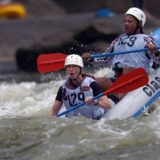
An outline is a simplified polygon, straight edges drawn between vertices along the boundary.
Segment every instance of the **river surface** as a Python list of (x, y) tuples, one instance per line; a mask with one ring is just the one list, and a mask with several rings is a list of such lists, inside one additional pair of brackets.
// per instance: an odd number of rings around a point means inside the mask
[[(29, 75), (23, 73), (21, 76), (16, 74), (8, 75), (8, 81), (1, 78), (0, 87), (0, 160), (106, 160), (159, 160), (160, 156), (159, 150), (160, 146), (160, 113), (158, 110), (156, 113), (136, 119), (130, 118), (121, 120), (117, 119), (108, 121), (103, 119), (98, 121), (88, 119), (81, 117), (77, 117), (68, 119), (63, 117), (62, 118), (48, 117), (48, 112), (52, 105), (58, 88), (62, 83), (64, 78), (64, 74), (57, 74), (37, 75), (33, 78), (31, 74)], [(31, 76), (32, 78), (26, 78)]]

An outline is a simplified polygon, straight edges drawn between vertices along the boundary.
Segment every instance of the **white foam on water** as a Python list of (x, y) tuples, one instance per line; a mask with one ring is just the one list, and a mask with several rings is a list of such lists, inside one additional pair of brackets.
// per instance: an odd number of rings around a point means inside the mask
[(1, 83), (0, 86), (0, 91), (1, 89), (0, 96), (0, 116), (9, 116), (7, 117), (23, 116), (46, 115), (47, 117), (49, 108), (51, 108), (52, 105), (58, 89), (59, 87), (62, 83), (62, 81), (51, 81), (53, 82), (45, 83), (28, 82), (14, 83)]

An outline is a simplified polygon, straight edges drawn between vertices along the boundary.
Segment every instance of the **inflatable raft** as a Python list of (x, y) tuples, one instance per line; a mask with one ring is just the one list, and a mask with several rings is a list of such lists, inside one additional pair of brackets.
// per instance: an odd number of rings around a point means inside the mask
[(154, 102), (154, 101), (160, 97), (160, 68), (151, 73), (149, 76), (149, 80), (148, 84), (133, 91), (128, 93), (122, 100), (112, 107), (112, 109), (107, 112), (104, 117), (104, 118), (109, 120), (112, 119), (121, 119), (133, 117), (141, 117), (139, 116), (146, 114), (144, 113), (148, 113), (148, 111)]

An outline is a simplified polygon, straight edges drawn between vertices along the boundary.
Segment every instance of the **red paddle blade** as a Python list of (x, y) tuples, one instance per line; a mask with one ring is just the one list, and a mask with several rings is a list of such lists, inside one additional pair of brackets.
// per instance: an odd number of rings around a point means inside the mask
[(105, 94), (114, 93), (126, 93), (136, 89), (143, 86), (148, 83), (149, 79), (148, 80), (148, 76), (147, 74), (143, 68), (139, 68), (135, 69), (127, 74), (122, 76), (116, 80), (116, 82), (112, 85), (110, 89), (105, 92)]
[(60, 53), (56, 53), (52, 54), (42, 54), (38, 56), (37, 63), (37, 68), (40, 73), (44, 73), (48, 72), (57, 71), (64, 68), (64, 65), (65, 59), (67, 55)]

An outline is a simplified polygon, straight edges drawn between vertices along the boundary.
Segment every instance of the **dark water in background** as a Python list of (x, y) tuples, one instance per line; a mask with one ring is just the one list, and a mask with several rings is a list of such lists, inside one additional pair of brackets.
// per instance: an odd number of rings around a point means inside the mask
[[(102, 160), (106, 159), (111, 160), (123, 159), (132, 160), (138, 159), (145, 160), (159, 160), (160, 155), (159, 151), (160, 145), (160, 117), (159, 110), (155, 113), (147, 117), (142, 117), (138, 119), (127, 119), (121, 120), (117, 119), (109, 121), (103, 120), (95, 121), (86, 119), (82, 117), (78, 117), (69, 119), (48, 117), (48, 112), (56, 95), (57, 89), (62, 83), (66, 75), (62, 72), (42, 75), (21, 72), (15, 73), (1, 74), (0, 91), (0, 160), (69, 160), (75, 159), (82, 160)], [(101, 75), (104, 71), (96, 72), (97, 75)], [(156, 102), (158, 106), (160, 102)]]

